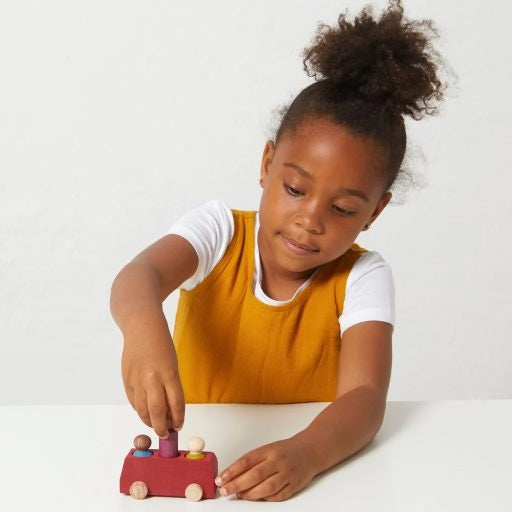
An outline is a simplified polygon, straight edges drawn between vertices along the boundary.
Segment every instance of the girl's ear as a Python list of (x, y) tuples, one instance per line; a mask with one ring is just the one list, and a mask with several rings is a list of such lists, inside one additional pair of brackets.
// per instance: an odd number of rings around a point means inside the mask
[(365, 230), (367, 230), (370, 226), (377, 218), (384, 209), (389, 203), (392, 197), (392, 196), (391, 192), (386, 192), (381, 198), (377, 204), (377, 205), (370, 219), (366, 225), (365, 226)]
[(260, 185), (264, 188), (264, 182), (266, 177), (269, 172), (269, 167), (272, 161), (275, 151), (275, 145), (272, 140), (268, 140), (264, 147), (261, 164), (260, 173)]

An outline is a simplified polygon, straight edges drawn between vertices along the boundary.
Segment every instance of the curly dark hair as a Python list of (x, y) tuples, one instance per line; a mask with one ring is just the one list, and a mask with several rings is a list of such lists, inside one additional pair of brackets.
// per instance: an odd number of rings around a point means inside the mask
[(285, 111), (276, 135), (276, 145), (284, 134), (292, 132), (304, 120), (320, 118), (326, 118), (335, 123), (346, 127), (358, 135), (371, 137), (379, 143), (386, 157), (386, 188), (391, 187), (400, 171), (406, 148), (405, 114), (417, 120), (427, 115), (436, 114), (446, 88), (438, 76), (438, 72), (443, 63), (441, 56), (434, 49), (431, 41), (439, 35), (431, 20), (411, 21), (405, 18), (400, 0), (390, 0), (387, 8), (378, 18), (374, 17), (372, 6), (365, 7), (353, 21), (349, 21), (346, 13), (339, 15), (337, 26), (331, 27), (320, 24), (312, 45), (304, 50), (304, 68), (308, 75), (315, 78), (315, 82), (300, 93)]

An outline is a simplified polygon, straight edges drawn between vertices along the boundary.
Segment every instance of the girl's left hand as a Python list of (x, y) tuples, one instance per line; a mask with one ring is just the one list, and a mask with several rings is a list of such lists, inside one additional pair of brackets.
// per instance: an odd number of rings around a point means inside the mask
[(226, 496), (236, 494), (239, 498), (249, 500), (281, 501), (287, 499), (310, 483), (315, 474), (302, 443), (296, 437), (271, 443), (251, 451), (240, 458), (219, 474), (215, 481), (220, 488), (221, 495)]

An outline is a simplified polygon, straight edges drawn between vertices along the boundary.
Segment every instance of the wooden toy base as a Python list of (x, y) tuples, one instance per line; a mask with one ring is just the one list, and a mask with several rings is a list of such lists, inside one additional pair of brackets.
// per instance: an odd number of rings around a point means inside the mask
[(135, 450), (131, 449), (125, 458), (120, 479), (120, 491), (125, 494), (130, 494), (130, 486), (137, 481), (144, 482), (148, 489), (147, 496), (165, 496), (184, 497), (186, 488), (191, 484), (199, 484), (203, 491), (203, 498), (215, 498), (216, 488), (214, 481), (218, 471), (218, 463), (214, 452), (204, 452), (205, 457), (198, 459), (186, 458), (187, 451), (179, 451), (177, 457), (163, 457), (159, 455), (159, 449), (151, 450), (153, 456), (139, 457), (132, 455)]

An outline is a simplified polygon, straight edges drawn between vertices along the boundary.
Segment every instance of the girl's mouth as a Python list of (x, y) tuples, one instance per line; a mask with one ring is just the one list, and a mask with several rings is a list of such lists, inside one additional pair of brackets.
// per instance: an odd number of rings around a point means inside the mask
[(285, 247), (295, 254), (300, 255), (310, 255), (319, 251), (317, 249), (306, 244), (302, 244), (296, 241), (281, 234), (282, 239)]

